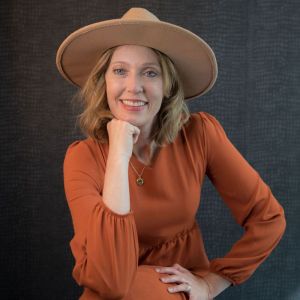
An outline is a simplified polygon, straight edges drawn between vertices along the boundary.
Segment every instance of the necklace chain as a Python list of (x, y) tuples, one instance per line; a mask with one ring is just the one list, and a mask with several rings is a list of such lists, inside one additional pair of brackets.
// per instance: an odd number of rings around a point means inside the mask
[(138, 186), (142, 186), (144, 183), (144, 179), (142, 177), (144, 171), (146, 166), (144, 166), (141, 173), (139, 174), (138, 172), (130, 161), (129, 161), (132, 168), (134, 170), (138, 177), (136, 180), (136, 182)]
[[(145, 164), (140, 174), (138, 172), (131, 162), (130, 160), (129, 162), (132, 168), (137, 175), (138, 176), (136, 180), (136, 182), (138, 186), (142, 186), (144, 183), (144, 179), (142, 177), (144, 171), (146, 167), (146, 166)], [(153, 154), (154, 148), (156, 148), (155, 142), (153, 145), (153, 143), (151, 144), (152, 152)]]

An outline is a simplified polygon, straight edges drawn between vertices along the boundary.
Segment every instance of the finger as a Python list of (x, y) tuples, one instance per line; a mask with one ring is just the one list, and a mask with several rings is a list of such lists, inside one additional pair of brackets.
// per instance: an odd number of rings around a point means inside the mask
[(107, 131), (109, 131), (109, 130), (113, 125), (116, 121), (118, 119), (112, 118), (114, 119), (109, 120), (106, 124)]
[(190, 285), (189, 285), (185, 283), (183, 284), (181, 284), (176, 286), (168, 287), (168, 291), (171, 293), (180, 292), (185, 292), (189, 293), (191, 289)]
[(111, 125), (111, 121), (109, 121), (109, 123), (108, 121), (106, 125), (107, 129), (108, 131)]
[(137, 127), (129, 123), (130, 125), (130, 133), (132, 136), (132, 140), (134, 144), (136, 143), (139, 137), (140, 133), (140, 129)]
[(180, 271), (184, 272), (189, 271), (180, 265), (181, 264), (176, 263), (172, 266), (175, 268)]
[(177, 275), (172, 275), (174, 276), (161, 277), (160, 280), (165, 283), (175, 283), (173, 282), (180, 283), (187, 283), (187, 281), (184, 277)]
[(181, 274), (179, 273), (181, 272), (176, 269), (172, 267), (160, 267), (158, 272), (161, 273), (175, 274), (177, 275)]
[(135, 144), (138, 140), (139, 135), (140, 133), (140, 129), (134, 126), (133, 127), (133, 143)]

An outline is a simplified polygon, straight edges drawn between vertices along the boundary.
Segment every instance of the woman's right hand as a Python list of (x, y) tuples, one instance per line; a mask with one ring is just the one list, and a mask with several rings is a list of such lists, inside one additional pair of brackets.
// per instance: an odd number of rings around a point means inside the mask
[(132, 125), (131, 123), (113, 118), (112, 120), (107, 123), (107, 128), (109, 139), (109, 155), (114, 159), (124, 159), (129, 161), (133, 150), (133, 146), (137, 141), (141, 130), (137, 127)]

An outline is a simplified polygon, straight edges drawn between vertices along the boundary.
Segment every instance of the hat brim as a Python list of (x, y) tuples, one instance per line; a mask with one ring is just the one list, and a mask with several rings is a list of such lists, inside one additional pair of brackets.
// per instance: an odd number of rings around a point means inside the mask
[(140, 45), (157, 49), (171, 58), (179, 74), (183, 86), (185, 99), (190, 99), (204, 94), (209, 91), (216, 81), (218, 69), (216, 59), (212, 50), (204, 40), (190, 31), (167, 22), (126, 20), (114, 19), (115, 20), (104, 21), (92, 24), (79, 29), (68, 36), (59, 47), (56, 57), (56, 62), (59, 72), (69, 81), (77, 86), (82, 87), (86, 81), (88, 76), (96, 63), (104, 52), (108, 49), (116, 46), (128, 44)]

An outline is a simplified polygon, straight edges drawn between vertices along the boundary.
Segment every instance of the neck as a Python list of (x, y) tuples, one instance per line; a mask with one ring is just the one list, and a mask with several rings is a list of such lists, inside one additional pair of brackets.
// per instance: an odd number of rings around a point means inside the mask
[(154, 155), (155, 151), (155, 150), (157, 147), (155, 142), (154, 141), (150, 141), (150, 139), (140, 134), (138, 140), (133, 146), (133, 152), (138, 159), (139, 160), (145, 164), (150, 164)]

